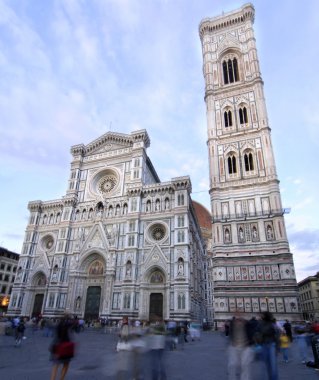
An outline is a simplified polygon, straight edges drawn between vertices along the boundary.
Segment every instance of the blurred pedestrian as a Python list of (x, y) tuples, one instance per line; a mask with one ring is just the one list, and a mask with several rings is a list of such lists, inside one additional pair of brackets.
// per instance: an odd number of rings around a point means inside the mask
[(285, 332), (282, 332), (279, 339), (280, 343), (280, 349), (282, 353), (283, 357), (283, 361), (286, 363), (288, 363), (289, 359), (289, 354), (288, 356), (290, 343), (291, 342), (288, 336)]
[(241, 317), (239, 313), (237, 313), (230, 322), (229, 327), (229, 337), (230, 339), (228, 351), (228, 376), (229, 380), (233, 380), (237, 379), (237, 373), (240, 373), (240, 380), (251, 380), (251, 366), (253, 359), (253, 351), (251, 347), (248, 332), (248, 324), (246, 320)]
[(278, 380), (277, 354), (277, 350), (279, 345), (279, 334), (274, 321), (273, 316), (269, 311), (262, 313), (262, 319), (260, 327), (261, 340), (262, 344), (262, 358), (264, 362), (266, 367), (267, 377), (268, 380)]
[(290, 341), (291, 343), (293, 339), (292, 334), (292, 328), (291, 324), (287, 319), (283, 325), (284, 330)]
[(74, 355), (74, 342), (72, 342), (70, 334), (70, 329), (72, 325), (70, 319), (66, 316), (61, 319), (57, 326), (53, 340), (53, 341), (50, 347), (51, 357), (53, 364), (50, 380), (56, 380), (58, 371), (60, 365), (62, 365), (60, 380), (64, 380), (68, 370), (70, 362)]
[(117, 380), (122, 380), (127, 379), (128, 374), (131, 369), (132, 356), (131, 335), (131, 329), (130, 329), (128, 317), (123, 317), (122, 321), (118, 324), (120, 325), (119, 340), (117, 344), (117, 353), (118, 365), (116, 377)]
[(166, 338), (165, 337), (166, 332), (165, 328), (165, 324), (162, 322), (158, 322), (153, 326), (152, 326), (148, 340), (148, 344), (150, 351), (150, 355), (152, 375), (152, 380), (165, 380), (167, 379), (164, 360), (164, 354)]
[(21, 319), (15, 329), (15, 346), (18, 347), (21, 345), (21, 342), (24, 336), (25, 326), (23, 319)]
[(295, 329), (295, 340), (297, 343), (299, 354), (300, 359), (303, 365), (304, 364), (305, 364), (307, 360), (307, 335), (306, 326), (297, 326)]

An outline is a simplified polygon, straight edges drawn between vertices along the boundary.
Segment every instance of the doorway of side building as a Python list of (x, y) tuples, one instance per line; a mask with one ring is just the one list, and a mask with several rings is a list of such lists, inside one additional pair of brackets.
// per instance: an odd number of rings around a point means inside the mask
[(32, 317), (37, 317), (41, 314), (43, 302), (44, 296), (44, 294), (36, 294), (35, 296), (33, 308), (32, 315)]
[(99, 286), (89, 286), (87, 290), (87, 292), (85, 310), (84, 318), (89, 320), (93, 320), (98, 319), (99, 315), (100, 306), (101, 292), (101, 287)]
[(161, 293), (151, 293), (150, 295), (150, 299), (149, 318), (150, 322), (153, 322), (158, 321), (163, 319), (163, 294)]

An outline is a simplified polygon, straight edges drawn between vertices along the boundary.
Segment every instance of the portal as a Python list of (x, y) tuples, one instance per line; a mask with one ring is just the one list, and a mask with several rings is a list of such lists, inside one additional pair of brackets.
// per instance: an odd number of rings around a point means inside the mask
[(150, 322), (158, 321), (163, 319), (163, 294), (161, 293), (151, 293), (150, 296), (150, 301), (149, 318)]
[(100, 304), (101, 292), (101, 287), (97, 286), (89, 286), (87, 290), (86, 302), (85, 309), (85, 313), (84, 318), (89, 320), (93, 320), (98, 319), (99, 315)]
[(43, 302), (44, 296), (44, 294), (36, 294), (35, 296), (33, 308), (32, 315), (32, 317), (37, 317), (41, 314)]

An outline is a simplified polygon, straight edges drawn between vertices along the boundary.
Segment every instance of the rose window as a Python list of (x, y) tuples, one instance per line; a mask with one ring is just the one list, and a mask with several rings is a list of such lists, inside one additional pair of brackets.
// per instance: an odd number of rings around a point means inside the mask
[(53, 247), (54, 243), (54, 239), (53, 236), (49, 235), (47, 235), (43, 237), (41, 243), (43, 249), (45, 250), (49, 250)]
[(153, 228), (151, 235), (154, 240), (158, 241), (163, 239), (165, 235), (165, 228), (164, 230), (163, 226), (155, 226), (157, 227)]
[(109, 193), (116, 187), (117, 183), (117, 179), (115, 175), (108, 175), (101, 178), (98, 183), (98, 188), (101, 193), (106, 194), (104, 193)]
[(150, 226), (148, 232), (149, 239), (150, 239), (157, 242), (161, 241), (165, 238), (167, 233), (167, 229), (165, 225), (160, 223), (157, 223)]

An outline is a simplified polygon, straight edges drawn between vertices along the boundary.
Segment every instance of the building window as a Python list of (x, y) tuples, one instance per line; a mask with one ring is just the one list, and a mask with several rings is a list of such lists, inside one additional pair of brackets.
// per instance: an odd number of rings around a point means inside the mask
[(231, 127), (233, 125), (232, 120), (232, 113), (229, 109), (229, 111), (225, 111), (224, 114), (224, 123), (226, 128), (229, 127)]
[(233, 174), (237, 173), (236, 157), (234, 155), (230, 155), (228, 158), (228, 170), (229, 174)]
[(129, 235), (128, 238), (128, 246), (134, 246), (135, 242), (135, 238), (134, 235)]
[(180, 243), (184, 242), (185, 240), (185, 232), (183, 231), (178, 231), (177, 236), (177, 242)]
[(48, 307), (52, 308), (54, 307), (55, 295), (56, 294), (50, 293), (49, 297), (48, 306)]
[(241, 126), (243, 124), (247, 124), (248, 122), (247, 110), (246, 107), (243, 107), (239, 109), (239, 118)]
[(178, 227), (184, 227), (184, 216), (178, 216), (178, 221), (177, 219), (178, 223)]
[(180, 206), (184, 205), (184, 194), (178, 194), (178, 199), (177, 197), (178, 202), (178, 206)]
[(224, 84), (227, 84), (239, 81), (238, 64), (237, 59), (235, 58), (231, 59), (229, 58), (228, 60), (224, 60), (222, 64), (223, 70)]
[(120, 307), (120, 293), (113, 293), (113, 297), (112, 308), (115, 309), (119, 309)]
[(137, 199), (133, 198), (131, 201), (131, 211), (133, 212), (137, 211)]
[(130, 309), (131, 299), (131, 298), (129, 293), (125, 293), (124, 298), (124, 306), (123, 304), (124, 309)]
[(253, 157), (252, 153), (245, 153), (244, 156), (245, 170), (248, 171), (253, 171), (254, 169)]
[(178, 297), (178, 309), (185, 309), (185, 294), (179, 294)]
[(129, 232), (134, 232), (135, 230), (135, 221), (130, 221), (129, 224)]

